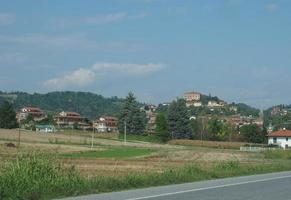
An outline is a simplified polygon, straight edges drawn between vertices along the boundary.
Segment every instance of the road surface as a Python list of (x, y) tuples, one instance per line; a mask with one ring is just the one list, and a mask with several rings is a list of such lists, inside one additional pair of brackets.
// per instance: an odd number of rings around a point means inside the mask
[(167, 186), (155, 187), (144, 189), (131, 190), (127, 191), (101, 194), (67, 198), (63, 200), (275, 200), (291, 200), (291, 172), (282, 172), (280, 173), (276, 173), (250, 176), (221, 179), (174, 185)]

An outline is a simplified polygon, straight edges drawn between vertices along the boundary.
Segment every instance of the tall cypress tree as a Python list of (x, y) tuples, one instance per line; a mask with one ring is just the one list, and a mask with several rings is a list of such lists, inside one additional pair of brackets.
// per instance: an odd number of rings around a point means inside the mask
[(168, 113), (168, 121), (169, 131), (173, 139), (187, 139), (191, 138), (192, 133), (191, 128), (191, 126), (188, 112), (185, 101), (184, 99), (179, 99), (177, 100), (172, 102), (169, 108)]
[(126, 125), (127, 133), (140, 135), (144, 133), (146, 125), (146, 117), (144, 112), (140, 110), (139, 105), (133, 93), (131, 91), (126, 98), (122, 109), (119, 118), (119, 131), (120, 133), (124, 133), (124, 125), (126, 121)]
[(18, 126), (18, 124), (16, 118), (16, 114), (14, 110), (12, 105), (8, 102), (4, 102), (2, 106), (0, 108), (0, 128), (4, 128), (8, 129), (17, 128)]
[(170, 136), (168, 128), (167, 120), (164, 114), (163, 113), (159, 113), (156, 118), (156, 127), (155, 131), (157, 135), (161, 140), (161, 141), (165, 142), (169, 140), (170, 138)]

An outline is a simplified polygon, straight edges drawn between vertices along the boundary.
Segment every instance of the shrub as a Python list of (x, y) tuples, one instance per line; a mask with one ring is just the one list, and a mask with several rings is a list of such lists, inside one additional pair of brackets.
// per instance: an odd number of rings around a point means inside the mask
[(0, 173), (0, 199), (41, 199), (45, 196), (56, 195), (52, 193), (61, 194), (71, 194), (78, 193), (81, 189), (85, 182), (78, 174), (74, 168), (65, 169), (61, 168), (61, 167), (51, 155), (39, 154), (32, 154), (28, 155), (21, 155), (15, 160), (5, 163)]

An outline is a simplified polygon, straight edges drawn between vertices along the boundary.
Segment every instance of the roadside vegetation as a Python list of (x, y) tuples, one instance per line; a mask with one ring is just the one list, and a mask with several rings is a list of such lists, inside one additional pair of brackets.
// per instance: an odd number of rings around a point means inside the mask
[(168, 169), (161, 172), (143, 173), (131, 173), (121, 176), (99, 176), (90, 178), (80, 175), (76, 169), (72, 166), (68, 167), (63, 166), (55, 157), (49, 154), (33, 154), (19, 155), (17, 159), (8, 161), (1, 167), (0, 176), (0, 199), (25, 199), (29, 200), (58, 198), (62, 197), (93, 193), (97, 193), (124, 190), (127, 189), (161, 185), (182, 183), (186, 182), (245, 175), (287, 170), (291, 170), (291, 162), (286, 162), (274, 163), (270, 165), (263, 164), (245, 165), (236, 161), (220, 162), (207, 167), (197, 164), (188, 164), (182, 167), (174, 169)]
[(264, 155), (266, 159), (270, 159), (283, 160), (291, 160), (291, 151), (289, 150), (283, 150), (279, 149), (277, 150), (272, 150), (264, 151)]

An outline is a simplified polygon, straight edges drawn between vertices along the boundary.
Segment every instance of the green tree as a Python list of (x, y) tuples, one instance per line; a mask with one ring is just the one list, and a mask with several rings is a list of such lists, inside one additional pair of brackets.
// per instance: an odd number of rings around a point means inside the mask
[(37, 124), (42, 125), (55, 125), (56, 124), (54, 120), (53, 115), (46, 115), (48, 116), (44, 119), (40, 120)]
[(179, 139), (190, 139), (192, 134), (189, 116), (185, 101), (184, 99), (179, 99), (177, 100), (172, 102), (170, 106), (169, 105), (168, 116), (168, 121), (169, 131), (171, 135), (172, 138)]
[(240, 128), (240, 134), (244, 137), (247, 142), (254, 143), (260, 143), (264, 142), (265, 138), (265, 133), (260, 127), (255, 124), (251, 124), (249, 125), (245, 125)]
[(170, 135), (169, 133), (167, 121), (166, 117), (163, 113), (159, 113), (157, 116), (156, 121), (156, 127), (155, 131), (157, 135), (161, 140), (161, 141), (165, 142), (169, 140), (170, 139)]
[(220, 132), (221, 132), (223, 128), (223, 124), (222, 123), (217, 117), (214, 117), (209, 120), (207, 125), (207, 129), (210, 135), (209, 136), (211, 140), (219, 140), (220, 138), (219, 139)]
[(18, 126), (18, 124), (16, 118), (16, 114), (12, 106), (9, 102), (4, 102), (2, 106), (0, 108), (0, 128), (4, 128), (8, 129), (17, 128)]
[(226, 139), (226, 136), (229, 136), (232, 132), (231, 126), (227, 123), (216, 117), (214, 117), (208, 121), (208, 123), (207, 128), (210, 135), (210, 139), (213, 140), (222, 140)]
[(21, 126), (28, 130), (33, 130), (35, 129), (36, 121), (35, 123), (34, 118), (31, 114), (27, 114), (29, 115), (25, 118), (27, 119), (21, 120)]
[(192, 135), (191, 139), (201, 139), (201, 134), (204, 134), (202, 133), (203, 131), (203, 127), (202, 120), (200, 119), (191, 119), (191, 123)]
[(21, 119), (21, 124), (25, 124), (23, 125), (28, 124), (34, 124), (35, 123), (34, 118), (31, 114), (28, 114), (26, 118), (22, 120)]
[(127, 133), (141, 135), (144, 133), (146, 126), (146, 118), (145, 114), (139, 107), (139, 105), (133, 93), (131, 91), (126, 98), (119, 116), (119, 129), (120, 133), (124, 133), (124, 126), (125, 122), (126, 124)]

